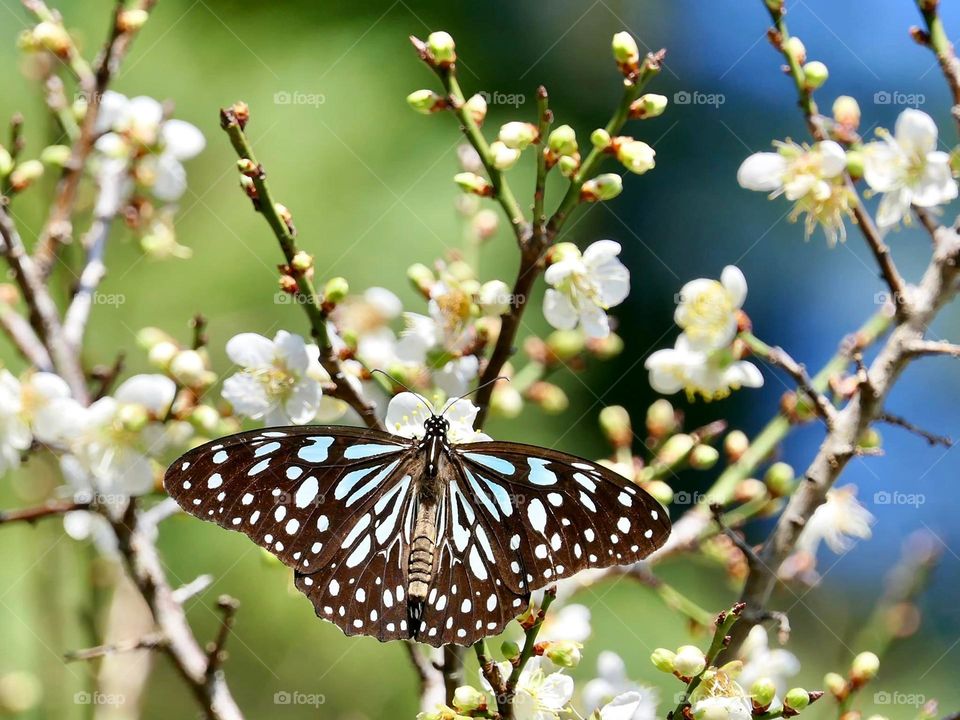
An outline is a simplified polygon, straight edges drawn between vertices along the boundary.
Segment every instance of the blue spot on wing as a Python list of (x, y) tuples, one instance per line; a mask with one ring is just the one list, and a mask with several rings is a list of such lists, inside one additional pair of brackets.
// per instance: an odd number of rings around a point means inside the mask
[(363, 468), (349, 472), (336, 484), (334, 491), (334, 497), (339, 500), (349, 494), (358, 483), (374, 472), (382, 468), (382, 466), (374, 466)]
[(310, 462), (319, 463), (326, 461), (328, 456), (328, 452), (334, 441), (334, 438), (329, 436), (317, 436), (308, 438), (312, 441), (312, 445), (305, 446), (300, 449), (297, 454), (300, 459)]
[(513, 509), (509, 494), (504, 487), (496, 483), (481, 475), (480, 478), (490, 490), (494, 498), (504, 515), (508, 517), (512, 515)]
[(528, 458), (527, 460), (530, 470), (528, 478), (529, 482), (535, 485), (549, 486), (557, 483), (557, 477), (555, 473), (547, 468), (547, 461), (539, 458)]
[(516, 470), (515, 466), (506, 460), (495, 456), (478, 453), (464, 453), (465, 457), (477, 463), (495, 471), (503, 475), (513, 475)]
[[(373, 478), (351, 495), (344, 504), (349, 507), (368, 494), (375, 488), (383, 482), (385, 478), (395, 470), (400, 461), (396, 460), (388, 465)], [(340, 497), (335, 494), (335, 497)]]
[(379, 444), (361, 444), (359, 445), (352, 445), (345, 450), (344, 455), (344, 459), (361, 459), (373, 456), (399, 451), (401, 448), (395, 445)]

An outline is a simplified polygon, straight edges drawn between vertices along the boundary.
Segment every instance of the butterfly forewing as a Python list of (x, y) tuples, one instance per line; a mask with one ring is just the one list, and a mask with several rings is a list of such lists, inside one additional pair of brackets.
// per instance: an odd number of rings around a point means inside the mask
[(509, 551), (499, 572), (515, 591), (526, 592), (540, 588), (585, 569), (634, 563), (644, 558), (664, 543), (670, 532), (670, 524), (665, 509), (646, 492), (607, 468), (557, 451), (515, 443), (491, 442), (456, 446), (474, 506), (488, 528), (500, 533)]

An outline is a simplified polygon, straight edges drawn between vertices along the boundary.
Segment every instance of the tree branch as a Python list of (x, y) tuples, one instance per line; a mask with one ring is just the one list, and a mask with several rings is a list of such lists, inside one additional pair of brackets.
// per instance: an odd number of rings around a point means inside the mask
[(960, 65), (938, 12), (939, 0), (916, 0), (916, 4), (926, 24), (926, 32), (917, 28), (912, 30), (912, 35), (917, 41), (931, 49), (935, 54), (940, 65), (953, 99), (952, 115), (960, 130)]

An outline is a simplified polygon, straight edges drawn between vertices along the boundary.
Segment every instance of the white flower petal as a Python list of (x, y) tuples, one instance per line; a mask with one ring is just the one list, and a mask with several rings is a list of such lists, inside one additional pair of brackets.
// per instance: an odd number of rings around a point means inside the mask
[(165, 146), (165, 150), (178, 160), (186, 160), (196, 156), (205, 148), (205, 139), (201, 131), (195, 126), (188, 122), (176, 119), (172, 119), (164, 122), (161, 128), (161, 136)]
[(620, 694), (600, 709), (600, 720), (633, 720), (635, 714), (639, 708), (642, 702), (642, 697), (639, 692), (634, 691), (631, 691)]
[(275, 354), (274, 342), (263, 336), (255, 333), (241, 333), (231, 338), (226, 345), (226, 354), (233, 363), (246, 368), (253, 368), (268, 367), (272, 365)]
[(734, 307), (738, 309), (742, 307), (747, 295), (747, 284), (745, 276), (739, 268), (733, 265), (728, 265), (723, 270), (721, 274), (721, 283), (728, 293)]
[(157, 158), (155, 180), (152, 189), (153, 194), (159, 199), (168, 202), (174, 202), (182, 196), (187, 186), (186, 172), (179, 160), (170, 153), (163, 153)]
[(911, 154), (924, 155), (937, 149), (938, 130), (936, 124), (930, 116), (922, 111), (907, 107), (898, 117), (895, 128), (895, 137), (898, 144), (907, 152)]
[(544, 296), (543, 313), (548, 323), (555, 328), (565, 330), (570, 330), (577, 326), (578, 315), (568, 296), (553, 289), (547, 289)]
[(266, 393), (263, 384), (247, 372), (240, 372), (229, 377), (224, 381), (221, 394), (230, 403), (237, 414), (254, 419), (262, 417), (270, 408), (273, 403)]
[(434, 408), (425, 399), (416, 394), (409, 392), (402, 392), (392, 398), (388, 405), (385, 422), (386, 429), (391, 433), (410, 438), (422, 439), (425, 433), (423, 425), (426, 420), (434, 414)]
[(284, 410), (291, 423), (298, 425), (309, 423), (314, 419), (319, 409), (322, 392), (320, 384), (314, 380), (306, 378), (297, 383), (289, 397), (284, 404)]
[(176, 385), (173, 380), (163, 375), (155, 374), (142, 374), (131, 377), (119, 386), (114, 394), (114, 398), (120, 403), (134, 403), (142, 405), (155, 414), (162, 414), (171, 406), (176, 394)]
[(830, 178), (836, 177), (842, 173), (846, 168), (846, 155), (844, 150), (837, 142), (827, 140), (817, 144), (817, 149), (819, 150), (821, 158), (821, 172), (823, 177)]
[(310, 361), (306, 342), (301, 336), (281, 330), (275, 336), (273, 342), (277, 359), (281, 361), (287, 370), (296, 374), (302, 374), (307, 372)]
[(745, 189), (770, 192), (779, 189), (782, 185), (782, 179), (787, 167), (786, 159), (778, 153), (770, 152), (760, 152), (747, 157), (738, 170), (737, 177), (738, 183)]

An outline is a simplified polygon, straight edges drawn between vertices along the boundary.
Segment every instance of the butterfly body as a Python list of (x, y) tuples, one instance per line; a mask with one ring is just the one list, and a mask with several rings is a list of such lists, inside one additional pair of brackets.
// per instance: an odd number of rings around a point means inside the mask
[(446, 418), (432, 414), (424, 421), (422, 438), (409, 438), (371, 430), (332, 426), (281, 427), (242, 433), (193, 449), (170, 467), (164, 479), (167, 490), (190, 514), (245, 533), (295, 570), (295, 585), (310, 598), (319, 617), (335, 623), (348, 635), (363, 634), (383, 639), (416, 639), (434, 645), (473, 643), (481, 637), (498, 633), (526, 607), (530, 592), (588, 568), (637, 562), (662, 544), (669, 534), (669, 520), (657, 502), (630, 482), (600, 465), (552, 450), (508, 442), (452, 443)]

